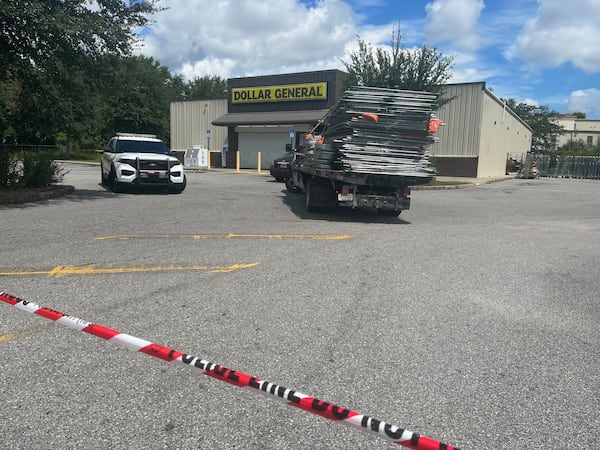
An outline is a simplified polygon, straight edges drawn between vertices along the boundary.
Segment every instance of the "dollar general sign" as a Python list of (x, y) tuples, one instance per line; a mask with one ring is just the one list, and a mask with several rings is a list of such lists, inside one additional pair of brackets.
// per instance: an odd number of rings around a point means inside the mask
[(286, 101), (323, 100), (327, 98), (327, 82), (287, 85), (236, 88), (232, 89), (232, 94), (231, 103), (237, 103), (275, 102)]

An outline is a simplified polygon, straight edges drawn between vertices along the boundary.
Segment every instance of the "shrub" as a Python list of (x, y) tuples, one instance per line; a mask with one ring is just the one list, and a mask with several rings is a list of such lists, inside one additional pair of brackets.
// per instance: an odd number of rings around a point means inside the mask
[(30, 152), (21, 152), (20, 159), (18, 153), (12, 153), (6, 149), (0, 148), (0, 187), (9, 188), (35, 188), (63, 182), (64, 172), (62, 168), (54, 161), (49, 153), (44, 151)]
[(19, 176), (18, 163), (16, 160), (12, 159), (9, 151), (4, 149), (0, 149), (0, 186), (5, 187), (13, 187), (18, 184)]
[(19, 181), (19, 186), (34, 188), (46, 186), (53, 184), (62, 182), (64, 175), (63, 169), (56, 163), (53, 160), (48, 152), (37, 152), (33, 153), (25, 153), (23, 159), (23, 164), (21, 177)]

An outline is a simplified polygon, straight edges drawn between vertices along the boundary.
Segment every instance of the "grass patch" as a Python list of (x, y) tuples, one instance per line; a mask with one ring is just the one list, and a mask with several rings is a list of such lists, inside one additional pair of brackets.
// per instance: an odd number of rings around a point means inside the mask
[(57, 160), (82, 161), (80, 162), (100, 162), (102, 157), (102, 152), (80, 150), (70, 151), (67, 158), (67, 154), (65, 150), (54, 150), (50, 152), (52, 159)]

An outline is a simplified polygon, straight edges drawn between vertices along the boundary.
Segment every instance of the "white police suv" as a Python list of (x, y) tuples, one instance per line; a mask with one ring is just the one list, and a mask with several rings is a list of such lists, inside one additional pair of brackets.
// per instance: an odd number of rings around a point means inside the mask
[(182, 193), (186, 186), (186, 178), (182, 164), (169, 150), (162, 140), (153, 135), (126, 133), (117, 133), (103, 150), (101, 165), (101, 184), (107, 186), (114, 192), (121, 192), (126, 186), (137, 187), (163, 187), (174, 193)]

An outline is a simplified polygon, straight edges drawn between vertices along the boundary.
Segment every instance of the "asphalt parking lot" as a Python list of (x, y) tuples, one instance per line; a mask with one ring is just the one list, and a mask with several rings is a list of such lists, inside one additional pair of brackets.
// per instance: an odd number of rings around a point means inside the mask
[[(57, 199), (0, 207), (0, 291), (269, 381), (464, 449), (600, 448), (600, 264), (600, 181), (566, 179), (510, 180), (463, 189), (413, 191), (411, 209), (397, 218), (381, 218), (368, 211), (345, 210), (306, 214), (302, 195), (287, 193), (284, 185), (265, 175), (217, 171), (188, 173), (188, 188), (179, 196), (159, 192), (114, 194), (99, 186), (99, 167), (69, 165), (65, 182), (76, 187), (75, 193)], [(169, 448), (306, 449), (393, 448), (394, 443), (289, 406), (250, 389), (241, 389), (184, 367), (144, 355), (64, 327), (0, 302), (0, 357), (3, 379), (0, 385), (0, 449), (85, 448)]]

